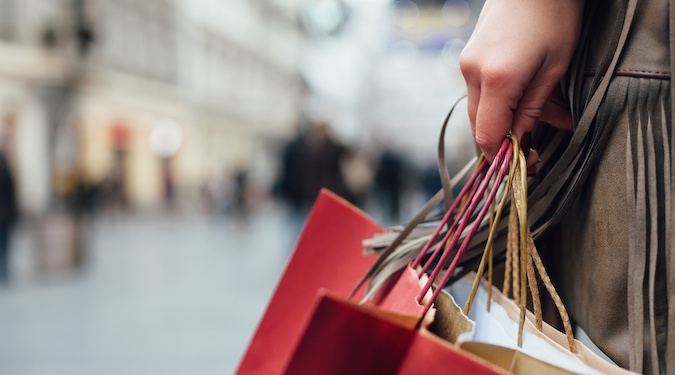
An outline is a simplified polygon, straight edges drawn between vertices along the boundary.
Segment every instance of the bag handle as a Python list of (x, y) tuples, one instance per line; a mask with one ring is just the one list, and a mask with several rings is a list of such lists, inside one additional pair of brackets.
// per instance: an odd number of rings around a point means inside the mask
[[(442, 230), (447, 224), (450, 218), (460, 204), (467, 196), (470, 201), (475, 195), (478, 187), (478, 177), (484, 173), (487, 168), (487, 161), (482, 158), (482, 162), (478, 164), (472, 176), (462, 189), (459, 195), (462, 199), (455, 200), (447, 211), (442, 220), (435, 230), (430, 240), (425, 245), (414, 261), (412, 262), (411, 267), (415, 268), (420, 265), (424, 257)], [(447, 232), (441, 243), (447, 243), (449, 238), (457, 228), (459, 224), (459, 219), (464, 216), (468, 205), (464, 204), (460, 213)], [(429, 259), (434, 259), (442, 247), (440, 245)], [(430, 262), (427, 262), (419, 273), (422, 274), (427, 268)]]
[[(452, 212), (452, 210), (447, 209), (451, 201), (453, 202), (451, 190), (464, 176), (470, 169), (474, 162), (479, 166), (483, 164), (483, 156), (481, 155), (478, 159), (474, 158), (456, 175), (450, 180), (445, 161), (445, 133), (450, 119), (460, 101), (467, 96), (464, 95), (456, 100), (445, 119), (442, 126), (438, 144), (438, 148), (439, 152), (438, 157), (439, 169), (443, 188), (438, 191), (425, 205), (405, 227), (378, 257), (378, 258), (370, 268), (357, 283), (346, 299), (351, 299), (362, 286), (368, 280), (380, 270), (389, 256), (395, 251), (420, 223), (424, 221), (431, 211), (443, 201), (445, 201), (446, 211)], [(365, 293), (369, 295), (373, 293)]]
[[(526, 313), (526, 296), (528, 284), (531, 292), (535, 315), (535, 324), (538, 330), (542, 331), (543, 321), (535, 271), (535, 267), (553, 300), (562, 319), (571, 353), (578, 354), (568, 314), (547, 273), (534, 244), (527, 220), (527, 167), (525, 158), (515, 135), (511, 134), (503, 143), (495, 160), (486, 171), (486, 161), (480, 163), (458, 197), (447, 211), (443, 219), (411, 266), (418, 269), (418, 275), (423, 275), (434, 262), (442, 249), (442, 254), (426, 283), (417, 298), (418, 302), (427, 297), (423, 314), (425, 316), (456, 267), (459, 260), (473, 238), (488, 210), (491, 210), (489, 235), (471, 292), (463, 311), (467, 315), (474, 299), (488, 259), (492, 262), (492, 251), (498, 223), (511, 193), (511, 204), (506, 276), (513, 274), (514, 299), (520, 306), (518, 345), (522, 347), (522, 336)], [(464, 231), (469, 224), (477, 207), (482, 202), (483, 206), (474, 220), (470, 230), (430, 298), (427, 295)], [(423, 266), (419, 268), (425, 255), (460, 204), (460, 200), (464, 203), (439, 245)], [(508, 176), (496, 213), (494, 209), (495, 198), (508, 169)], [(490, 288), (488, 292), (488, 309), (491, 298), (492, 263), (489, 272)], [(510, 281), (505, 277), (505, 295), (508, 296)], [(484, 196), (490, 181), (494, 181), (485, 200)]]
[[(453, 105), (444, 122), (439, 143), (439, 164), (444, 188), (435, 195), (378, 258), (375, 263), (355, 286), (348, 299), (381, 267), (388, 257), (441, 200), (445, 198), (446, 213), (431, 237), (411, 264), (412, 268), (418, 268), (418, 276), (422, 277), (442, 251), (440, 258), (417, 298), (417, 302), (424, 302), (424, 318), (456, 268), (463, 254), (469, 246), (489, 210), (490, 214), (488, 239), (465, 311), (469, 311), (485, 267), (485, 260), (489, 259), (489, 281), (492, 286), (492, 251), (497, 228), (510, 191), (512, 195), (507, 246), (507, 257), (504, 294), (508, 294), (509, 276), (513, 273), (514, 300), (521, 305), (518, 343), (521, 347), (526, 308), (526, 291), (528, 280), (535, 309), (537, 329), (542, 330), (541, 309), (533, 262), (562, 317), (571, 352), (576, 353), (576, 346), (572, 333), (570, 320), (562, 303), (545, 270), (535, 246), (527, 222), (527, 173), (526, 161), (516, 137), (512, 134), (505, 138), (496, 158), (490, 166), (481, 154), (471, 178), (463, 188), (457, 200), (452, 198), (450, 187), (457, 181), (449, 182), (443, 156), (445, 131), (450, 118), (460, 99)], [(473, 223), (453, 259), (430, 298), (428, 294), (469, 223)], [(420, 269), (421, 264), (428, 251), (435, 244), (440, 232), (448, 225), (451, 216), (458, 210), (458, 214), (438, 246)], [(493, 204), (507, 171), (509, 176), (496, 213)], [(471, 220), (477, 207), (483, 202), (475, 220)], [(487, 199), (483, 198), (494, 177)], [(491, 299), (490, 287), (488, 307)]]
[[(500, 221), (504, 209), (508, 200), (516, 170), (519, 163), (517, 158), (513, 158), (510, 165), (509, 174), (504, 193), (498, 206), (496, 212), (491, 207), (491, 217), (489, 225), (489, 235), (486, 243), (485, 250), (477, 271), (477, 276), (474, 281), (470, 294), (463, 311), (466, 316), (471, 307), (479, 285), (480, 279), (484, 272), (487, 260), (489, 260), (489, 268), (488, 275), (490, 288), (492, 285), (492, 275), (493, 263), (492, 252), (497, 228), (496, 223)], [(517, 138), (511, 135), (511, 140), (514, 145), (514, 152), (517, 154), (519, 150)], [(488, 310), (489, 310), (491, 298), (491, 287), (488, 291)], [(515, 209), (512, 208), (511, 213), (515, 215)]]
[[(513, 154), (513, 143), (511, 143), (509, 138), (505, 138), (499, 152), (478, 186), (476, 194), (471, 198), (463, 217), (459, 217), (454, 221), (458, 222), (458, 228), (454, 233), (447, 231), (451, 234), (447, 245), (435, 268), (431, 274), (428, 281), (418, 296), (419, 302), (435, 281), (456, 245), (462, 233), (469, 223), (474, 212), (479, 204), (483, 201), (483, 197), (490, 181), (499, 167), (499, 171), (487, 198), (477, 216), (472, 227), (457, 251), (449, 267), (445, 272), (438, 284), (440, 286), (444, 285), (452, 274), (465, 250), (467, 249), (472, 239), (476, 233), (498, 191), (502, 181), (509, 167), (509, 161)], [(433, 293), (430, 302), (434, 302), (443, 287), (438, 287)], [(425, 309), (423, 315), (430, 309), (431, 303), (425, 305)], [(433, 255), (426, 263), (435, 261)], [(429, 241), (430, 243), (435, 239), (432, 237)]]
[[(559, 312), (568, 341), (569, 349), (574, 354), (579, 355), (574, 338), (570, 319), (562, 301), (551, 281), (547, 273), (533, 240), (532, 234), (527, 223), (527, 186), (526, 171), (524, 157), (521, 157), (521, 179), (514, 179), (513, 194), (513, 199), (518, 212), (521, 217), (521, 242), (524, 238), (525, 244), (525, 249), (528, 266), (526, 266), (532, 270), (528, 272), (532, 281), (530, 285), (536, 287), (536, 281), (534, 278), (534, 268), (532, 264), (533, 262), (537, 271)], [(525, 301), (522, 301), (525, 292), (521, 291), (521, 323), (519, 337), (522, 333), (522, 326), (525, 314)], [(536, 320), (537, 329), (542, 330), (542, 325), (541, 308), (539, 307), (539, 311)], [(521, 243), (521, 268), (523, 262), (522, 247)], [(538, 302), (538, 299), (532, 299)], [(521, 271), (521, 275), (525, 274)], [(521, 280), (521, 288), (523, 284)]]
[[(486, 245), (471, 291), (464, 308), (464, 314), (468, 315), (473, 302), (488, 259), (492, 262), (492, 249), (496, 232), (496, 224), (500, 219), (510, 191), (511, 193), (511, 209), (509, 221), (509, 240), (507, 244), (507, 255), (504, 288), (504, 295), (508, 297), (511, 282), (510, 277), (513, 273), (513, 296), (516, 303), (520, 305), (520, 311), (518, 345), (522, 347), (522, 335), (526, 312), (526, 295), (527, 281), (531, 292), (534, 307), (535, 325), (538, 330), (542, 330), (543, 322), (540, 302), (535, 272), (535, 268), (552, 298), (562, 319), (569, 346), (569, 350), (573, 353), (578, 354), (568, 314), (547, 273), (535, 245), (527, 223), (527, 186), (526, 161), (515, 135), (510, 135), (515, 155), (512, 159), (509, 174), (504, 193), (496, 211), (490, 222), (489, 236)], [(489, 282), (488, 297), (488, 311), (490, 307), (492, 283), (492, 265), (490, 264), (488, 275)]]

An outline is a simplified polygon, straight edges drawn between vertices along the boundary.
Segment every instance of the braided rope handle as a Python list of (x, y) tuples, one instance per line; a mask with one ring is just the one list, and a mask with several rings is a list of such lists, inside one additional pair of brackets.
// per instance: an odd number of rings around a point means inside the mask
[[(551, 281), (547, 273), (533, 240), (530, 230), (526, 226), (525, 235), (525, 245), (528, 258), (528, 267), (532, 267), (533, 262), (536, 267), (538, 273), (557, 308), (563, 324), (566, 336), (568, 340), (569, 350), (573, 353), (578, 353), (572, 330), (570, 319), (562, 301)], [(527, 190), (527, 185), (522, 183), (522, 179), (514, 179), (513, 194), (515, 205), (519, 207), (518, 212), (526, 212), (527, 208), (526, 194)], [(542, 327), (541, 306), (539, 300), (533, 298), (533, 302), (535, 309), (535, 316), (537, 329), (541, 331)], [(521, 310), (521, 316), (524, 316), (524, 310)], [(534, 268), (531, 277), (534, 279)], [(534, 280), (534, 286), (536, 288), (536, 280)], [(523, 305), (521, 301), (521, 309)]]
[[(574, 339), (569, 316), (546, 271), (535, 245), (527, 223), (527, 186), (526, 161), (515, 136), (511, 135), (511, 141), (514, 146), (514, 151), (503, 195), (496, 211), (491, 215), (490, 230), (485, 249), (468, 299), (464, 308), (464, 314), (468, 314), (474, 299), (488, 260), (490, 260), (488, 275), (490, 286), (488, 294), (488, 311), (490, 306), (492, 279), (492, 251), (496, 229), (495, 223), (499, 221), (506, 204), (509, 193), (511, 193), (511, 208), (509, 220), (506, 267), (503, 293), (507, 298), (513, 288), (513, 300), (520, 306), (518, 345), (522, 347), (522, 335), (526, 313), (526, 290), (529, 285), (534, 309), (535, 325), (538, 330), (542, 332), (543, 326), (542, 312), (536, 275), (538, 273), (555, 304), (562, 319), (570, 351), (577, 354), (576, 342)], [(495, 179), (495, 184), (502, 182)]]

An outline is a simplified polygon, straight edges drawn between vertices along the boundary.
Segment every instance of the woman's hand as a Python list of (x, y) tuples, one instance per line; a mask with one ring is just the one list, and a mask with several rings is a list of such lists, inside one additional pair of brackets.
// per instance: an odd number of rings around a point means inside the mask
[(583, 0), (488, 0), (485, 4), (475, 29), (467, 45), (460, 55), (460, 67), (467, 83), (468, 109), (473, 135), (489, 161), (493, 160), (504, 137), (512, 130), (519, 139), (532, 130), (540, 118), (555, 126), (569, 129), (573, 128), (569, 112), (562, 108), (558, 100), (548, 100), (567, 69), (578, 41), (583, 13)]

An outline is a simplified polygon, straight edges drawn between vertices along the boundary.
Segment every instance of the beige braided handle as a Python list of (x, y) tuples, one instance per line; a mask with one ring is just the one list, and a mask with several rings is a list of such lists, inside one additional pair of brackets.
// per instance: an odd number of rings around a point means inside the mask
[[(491, 257), (496, 228), (494, 224), (500, 220), (502, 212), (506, 205), (508, 196), (511, 190), (511, 215), (509, 219), (509, 231), (507, 249), (506, 269), (503, 292), (507, 298), (510, 291), (510, 286), (513, 285), (513, 297), (515, 302), (521, 306), (519, 326), (518, 345), (522, 346), (522, 333), (524, 326), (526, 307), (526, 288), (529, 283), (534, 309), (536, 328), (541, 331), (543, 323), (538, 289), (535, 268), (552, 298), (560, 314), (568, 341), (570, 351), (576, 354), (577, 350), (568, 314), (547, 273), (535, 246), (527, 222), (527, 188), (526, 161), (515, 136), (510, 136), (514, 146), (514, 156), (512, 160), (504, 193), (495, 213), (491, 216), (490, 231), (484, 252), (468, 299), (464, 308), (464, 313), (468, 314), (476, 294), (482, 276), (485, 270), (487, 259)], [(489, 277), (491, 281), (492, 265), (490, 261)]]

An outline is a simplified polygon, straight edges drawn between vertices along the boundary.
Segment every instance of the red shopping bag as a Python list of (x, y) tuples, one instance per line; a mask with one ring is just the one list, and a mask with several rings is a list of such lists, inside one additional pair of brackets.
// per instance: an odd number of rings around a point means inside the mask
[(278, 285), (238, 370), (237, 374), (278, 374), (285, 368), (311, 316), (317, 293), (322, 287), (345, 296), (375, 260), (375, 256), (363, 257), (361, 240), (385, 231), (381, 227), (356, 208), (334, 194), (323, 189), (316, 201), (298, 241), (294, 252)]
[(460, 374), (503, 374), (507, 372), (472, 354), (465, 352), (434, 336), (423, 329), (419, 331), (415, 328), (419, 320), (419, 316), (386, 311), (378, 307), (358, 305), (324, 292), (320, 294), (315, 310), (285, 372), (289, 375), (322, 374), (328, 375), (357, 374), (421, 374), (434, 372)]
[[(375, 261), (376, 256), (364, 257), (362, 251), (362, 239), (385, 231), (363, 213), (337, 196), (324, 190), (319, 196), (301, 234), (292, 257), (282, 277), (238, 370), (237, 374), (283, 374), (292, 358), (294, 362), (289, 371), (313, 365), (303, 362), (313, 357), (302, 354), (309, 349), (319, 350), (312, 340), (323, 337), (323, 344), (345, 348), (341, 340), (350, 338), (349, 333), (356, 333), (348, 347), (377, 352), (381, 361), (389, 361), (400, 354), (408, 358), (384, 367), (374, 373), (381, 373), (387, 368), (395, 368), (407, 373), (407, 369), (434, 368), (438, 364), (447, 364), (446, 360), (428, 360), (442, 353), (450, 362), (452, 358), (464, 356), (457, 349), (431, 336), (421, 335), (413, 328), (421, 318), (424, 307), (417, 303), (416, 298), (421, 289), (417, 273), (407, 266), (374, 297), (374, 306), (362, 306), (336, 298), (321, 298), (318, 306), (319, 314), (315, 310), (317, 292), (321, 289), (327, 289), (339, 295), (346, 295)], [(357, 316), (361, 325), (322, 324), (322, 320), (343, 315), (349, 320)], [(347, 336), (323, 336), (339, 333), (320, 330), (336, 328)], [(474, 360), (463, 359), (454, 364), (458, 369)], [(360, 300), (363, 294), (359, 292), (354, 300)], [(331, 350), (321, 349), (326, 357)], [(378, 337), (369, 333), (382, 332)]]

